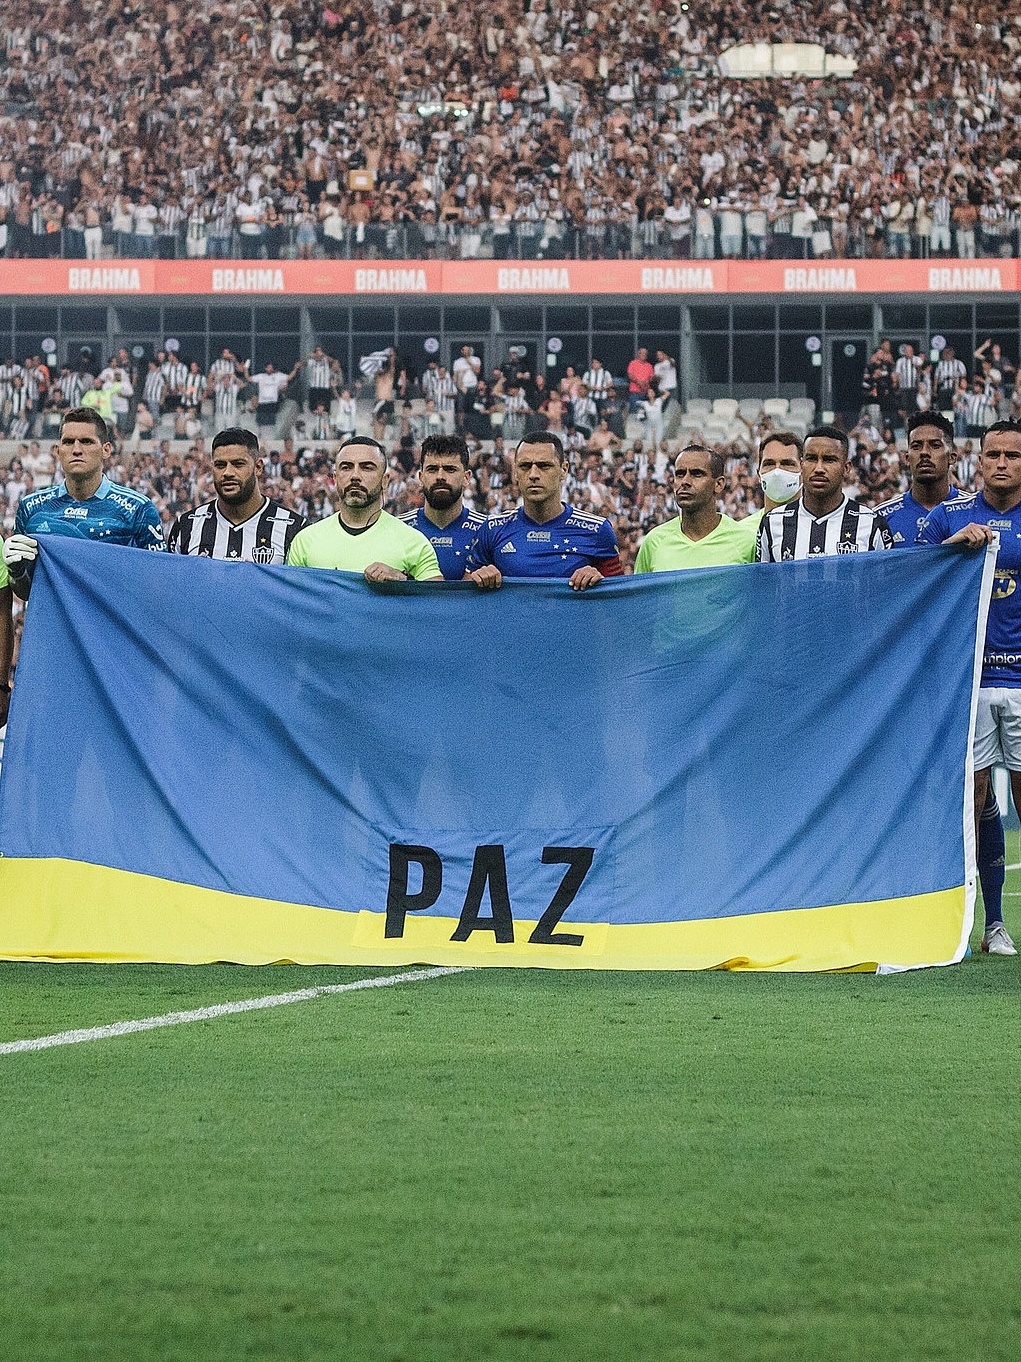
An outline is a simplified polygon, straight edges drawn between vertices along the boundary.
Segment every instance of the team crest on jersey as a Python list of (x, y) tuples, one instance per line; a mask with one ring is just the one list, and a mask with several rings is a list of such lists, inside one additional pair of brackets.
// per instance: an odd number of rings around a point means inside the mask
[(856, 543), (852, 541), (843, 541), (837, 544), (837, 552), (844, 554), (854, 553), (858, 552), (858, 547)]
[(266, 565), (272, 564), (274, 555), (273, 548), (269, 546), (257, 545), (252, 552), (252, 561), (257, 564)]
[(997, 600), (1009, 598), (1015, 591), (1017, 583), (1013, 576), (997, 574), (994, 578), (994, 588), (991, 594), (992, 598)]

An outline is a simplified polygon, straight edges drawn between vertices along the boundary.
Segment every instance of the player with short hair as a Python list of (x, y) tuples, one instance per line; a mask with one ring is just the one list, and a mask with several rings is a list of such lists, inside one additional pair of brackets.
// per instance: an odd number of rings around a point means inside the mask
[(388, 457), (382, 444), (370, 437), (355, 436), (343, 442), (337, 450), (334, 473), (335, 487), (341, 504), (337, 513), (300, 531), (292, 541), (286, 560), (290, 566), (323, 568), (362, 573), (367, 580), (375, 583), (403, 580), (442, 580), (435, 551), (422, 533), (381, 509), (389, 475)]
[(93, 409), (79, 406), (63, 413), (56, 452), (65, 477), (61, 483), (23, 496), (17, 508), (14, 532), (4, 545), (3, 556), (15, 594), (27, 600), (38, 553), (38, 535), (49, 533), (159, 551), (165, 548), (160, 514), (153, 502), (135, 490), (112, 482), (104, 475), (104, 465), (113, 448), (105, 420)]
[(938, 411), (916, 411), (908, 417), (906, 430), (908, 466), (911, 480), (909, 490), (880, 505), (877, 509), (887, 522), (896, 546), (915, 546), (921, 526), (927, 515), (944, 501), (957, 499), (963, 494), (950, 483), (950, 468), (956, 456), (952, 423)]
[[(985, 807), (992, 766), (1001, 762), (1008, 770), (1015, 807), (1021, 809), (1021, 591), (1017, 590), (1021, 573), (1021, 423), (1000, 420), (985, 430), (980, 449), (980, 469), (984, 482), (983, 491), (941, 503), (925, 518), (917, 536), (920, 544), (959, 543), (979, 549), (999, 535), (995, 574), (987, 621), (974, 744), (976, 820)], [(1002, 920), (987, 920), (981, 948), (991, 954), (1011, 956), (1017, 952)]]
[(737, 522), (717, 509), (726, 484), (724, 459), (718, 452), (701, 444), (691, 444), (681, 451), (674, 463), (674, 499), (680, 512), (677, 517), (650, 530), (639, 548), (634, 570), (637, 574), (753, 562), (755, 554), (755, 535), (745, 522)]
[(549, 431), (532, 433), (519, 441), (511, 465), (523, 505), (516, 510), (487, 518), (469, 555), (466, 577), (483, 589), (499, 589), (504, 576), (519, 578), (567, 578), (573, 590), (583, 591), (623, 572), (614, 531), (608, 519), (580, 511), (562, 501), (562, 490), (568, 467), (562, 442)]
[(260, 487), (263, 465), (258, 437), (250, 430), (235, 427), (220, 431), (212, 441), (211, 460), (216, 498), (179, 517), (169, 532), (167, 546), (170, 552), (234, 561), (246, 561), (266, 565), (283, 565), (292, 540), (308, 523), (300, 514), (265, 496)]
[(804, 445), (802, 439), (795, 432), (778, 430), (767, 433), (759, 442), (759, 480), (765, 504), (747, 517), (747, 525), (757, 535), (759, 525), (766, 514), (780, 506), (787, 505), (800, 496), (802, 487), (801, 466)]
[[(0, 558), (0, 729), (6, 724), (10, 699), (10, 669), (13, 656), (13, 619), (12, 615), (13, 595), (10, 584), (8, 570), (4, 562)], [(0, 547), (5, 542), (0, 537)]]
[(444, 579), (463, 581), (468, 554), (485, 520), (484, 515), (464, 507), (463, 497), (470, 478), (468, 443), (460, 436), (433, 435), (422, 441), (419, 479), (425, 502), (421, 508), (401, 515), (399, 519), (421, 532), (434, 547)]
[[(915, 547), (924, 520), (939, 504), (960, 500), (963, 494), (950, 484), (950, 467), (956, 455), (952, 423), (938, 411), (914, 411), (907, 420), (907, 460), (911, 478), (910, 489), (877, 508), (887, 521), (896, 546)], [(1002, 921), (1002, 901), (1005, 876), (1005, 842), (1002, 818), (991, 781), (978, 824), (977, 863), (988, 929)]]
[(879, 513), (850, 498), (843, 488), (848, 469), (848, 439), (843, 431), (831, 424), (815, 427), (806, 437), (801, 461), (802, 491), (799, 498), (770, 512), (762, 518), (758, 533), (757, 556), (759, 562), (780, 562), (841, 553), (852, 553), (893, 548), (893, 540), (885, 520)]

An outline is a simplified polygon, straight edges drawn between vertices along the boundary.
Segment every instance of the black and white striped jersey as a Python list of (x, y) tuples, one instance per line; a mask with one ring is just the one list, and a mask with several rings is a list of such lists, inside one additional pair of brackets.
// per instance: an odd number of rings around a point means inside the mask
[(845, 494), (837, 508), (817, 519), (805, 507), (801, 499), (776, 508), (761, 519), (757, 543), (757, 562), (790, 561), (842, 553), (853, 553), (892, 548), (895, 542), (884, 516), (852, 499)]
[(215, 500), (204, 504), (181, 516), (171, 529), (168, 536), (168, 551), (173, 552), (236, 561), (246, 561), (266, 565), (283, 565), (292, 539), (308, 523), (303, 516), (267, 498), (260, 509), (247, 520), (235, 526), (219, 512)]

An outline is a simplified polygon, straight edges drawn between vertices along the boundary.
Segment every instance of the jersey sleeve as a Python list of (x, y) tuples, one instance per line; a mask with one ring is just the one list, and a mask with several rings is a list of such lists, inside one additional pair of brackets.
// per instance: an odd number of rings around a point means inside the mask
[(892, 549), (896, 546), (888, 523), (883, 515), (877, 514), (874, 520), (871, 548), (875, 550)]
[(166, 546), (169, 553), (183, 553), (181, 534), (181, 519), (175, 520), (168, 533)]
[(412, 579), (419, 581), (442, 577), (434, 547), (425, 536), (415, 531), (416, 538), (421, 542), (410, 545), (405, 558), (405, 570)]
[(916, 539), (916, 544), (942, 544), (951, 534), (946, 508), (941, 504), (933, 509), (925, 518), (919, 528)]
[(147, 500), (136, 517), (132, 539), (133, 546), (152, 551), (165, 551), (166, 547), (161, 519), (156, 506)]
[(623, 576), (623, 565), (620, 560), (615, 531), (608, 520), (604, 519), (598, 529), (592, 555), (593, 565), (597, 567), (603, 577)]
[(303, 529), (307, 528), (310, 522), (304, 517), (299, 515), (295, 515), (294, 519), (285, 532), (285, 562), (289, 561), (290, 548), (297, 536)]
[(651, 551), (649, 547), (649, 536), (646, 535), (638, 551), (634, 567), (634, 571), (635, 575), (648, 573), (652, 571), (651, 556)]
[(769, 523), (769, 516), (768, 511), (760, 521), (755, 541), (754, 561), (760, 562), (767, 562), (772, 561), (771, 529)]
[(285, 562), (286, 566), (308, 567), (308, 560), (302, 535), (299, 531), (292, 540), (286, 554)]
[(466, 574), (485, 565), (492, 565), (494, 561), (490, 521), (486, 520), (479, 528), (478, 534), (470, 547), (466, 556)]

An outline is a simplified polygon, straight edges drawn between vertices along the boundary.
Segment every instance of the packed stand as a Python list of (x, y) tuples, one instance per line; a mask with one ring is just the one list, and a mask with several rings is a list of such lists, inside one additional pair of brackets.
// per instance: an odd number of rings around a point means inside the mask
[[(1021, 18), (998, 4), (911, 0), (895, 7), (821, 0), (774, 11), (761, 0), (738, 0), (724, 8), (675, 0), (645, 11), (614, 0), (594, 9), (546, 0), (495, 0), (467, 33), (450, 0), (374, 0), (368, 5), (158, 0), (146, 6), (12, 0), (5, 6), (4, 62), (0, 70), (0, 246), (8, 256), (309, 258), (313, 257), (839, 257), (1019, 254), (1021, 218)], [(722, 77), (717, 60), (732, 44), (756, 41), (815, 42), (858, 63), (853, 78), (740, 80)]]

